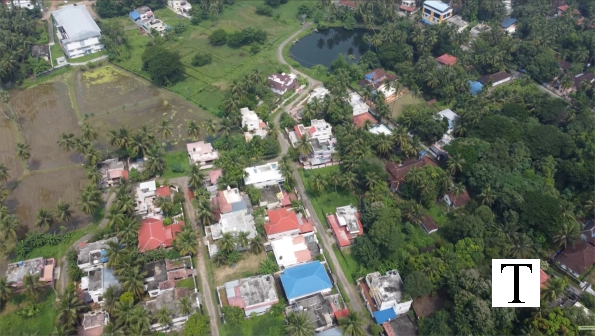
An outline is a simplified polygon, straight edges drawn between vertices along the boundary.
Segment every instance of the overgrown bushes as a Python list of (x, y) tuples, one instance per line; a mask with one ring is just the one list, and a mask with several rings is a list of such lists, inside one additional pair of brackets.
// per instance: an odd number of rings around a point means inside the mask
[(44, 246), (55, 246), (59, 245), (63, 241), (69, 241), (73, 234), (73, 232), (69, 232), (64, 234), (52, 234), (32, 232), (33, 233), (28, 234), (24, 240), (19, 241), (15, 248), (15, 254), (17, 259), (21, 260), (26, 259), (28, 255), (33, 249)]
[(211, 63), (212, 61), (212, 55), (208, 53), (204, 54), (198, 53), (193, 57), (192, 64), (194, 66), (203, 66)]

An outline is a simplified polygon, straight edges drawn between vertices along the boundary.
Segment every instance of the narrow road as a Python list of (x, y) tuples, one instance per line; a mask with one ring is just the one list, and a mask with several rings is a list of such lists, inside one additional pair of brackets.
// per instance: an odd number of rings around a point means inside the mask
[[(67, 285), (68, 276), (67, 271), (68, 268), (66, 255), (61, 259), (60, 266), (61, 264), (60, 277), (59, 282), (60, 286), (59, 290), (62, 292), (64, 291)], [(105, 203), (106, 215), (111, 205), (115, 197), (115, 193), (110, 192), (107, 196), (106, 205)], [(72, 244), (72, 247), (75, 248), (92, 237), (92, 234), (87, 234)], [(107, 226), (109, 219), (105, 216), (101, 222), (97, 230), (100, 230)]]
[[(196, 238), (199, 240), (199, 248), (196, 256), (197, 264), (197, 268), (200, 278), (203, 300), (202, 304), (206, 306), (210, 320), (211, 334), (213, 336), (219, 336), (219, 313), (213, 302), (211, 287), (207, 276), (207, 272), (205, 264), (205, 257), (200, 238)], [(197, 222), (195, 216), (196, 213), (192, 203), (192, 199), (189, 195), (188, 190), (188, 177), (181, 177), (169, 179), (170, 183), (181, 187), (181, 189), (184, 194), (187, 214), (191, 225), (196, 228), (196, 224)]]
[[(297, 169), (297, 165), (294, 165), (294, 175), (297, 185), (297, 189), (301, 196), (305, 207), (312, 217), (314, 223), (322, 239), (323, 248), (327, 251), (330, 258), (335, 267), (335, 274), (345, 291), (345, 293), (350, 301), (351, 309), (367, 317), (367, 311), (362, 301), (355, 288), (355, 284), (350, 283), (347, 279), (332, 248), (334, 241), (330, 238), (326, 232), (326, 228), (323, 226), (306, 194), (303, 182)], [(303, 76), (308, 79), (308, 89), (311, 89), (323, 83), (310, 77), (292, 68), (283, 58), (283, 50), (284, 46), (302, 32), (310, 27), (313, 23), (309, 22), (304, 25), (300, 30), (293, 34), (278, 47), (277, 52), (277, 57), (280, 62), (289, 66), (292, 73)], [(293, 106), (302, 100), (309, 90), (305, 90), (299, 96), (280, 113), (276, 117), (274, 122), (278, 125), (281, 114), (291, 110)], [(290, 145), (283, 133), (279, 128), (279, 140), (282, 150), (282, 155), (287, 152)]]

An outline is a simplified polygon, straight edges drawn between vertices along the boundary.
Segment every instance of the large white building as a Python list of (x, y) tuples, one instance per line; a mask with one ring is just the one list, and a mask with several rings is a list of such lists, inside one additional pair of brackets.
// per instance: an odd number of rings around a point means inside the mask
[(244, 179), (246, 185), (252, 185), (257, 188), (262, 188), (266, 186), (275, 185), (279, 183), (283, 183), (284, 179), (280, 170), (278, 162), (274, 162), (272, 163), (268, 163), (264, 165), (246, 168), (245, 170), (248, 176)]
[(378, 272), (371, 273), (365, 276), (365, 281), (369, 288), (369, 292), (374, 301), (377, 310), (381, 312), (389, 309), (394, 311), (395, 316), (407, 313), (410, 308), (413, 301), (410, 297), (404, 294), (403, 289), (403, 282), (397, 270), (392, 270), (383, 275)]
[(52, 12), (52, 15), (56, 30), (59, 42), (65, 54), (69, 58), (75, 58), (101, 51), (105, 47), (100, 43), (101, 34), (101, 30), (91, 16), (84, 5), (73, 4), (64, 6), (61, 8)]

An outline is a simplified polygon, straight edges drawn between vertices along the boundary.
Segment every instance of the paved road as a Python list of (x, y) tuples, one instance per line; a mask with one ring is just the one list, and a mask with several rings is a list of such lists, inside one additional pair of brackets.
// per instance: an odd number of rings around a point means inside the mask
[[(68, 268), (66, 255), (61, 259), (61, 268), (59, 282), (60, 286), (59, 287), (60, 291), (63, 292), (67, 285), (68, 276), (67, 272)], [(115, 193), (110, 192), (107, 197), (105, 208), (106, 209), (105, 213), (107, 213), (111, 205), (115, 198)], [(92, 237), (92, 234), (87, 234), (72, 244), (72, 247), (75, 248)], [(103, 229), (108, 224), (109, 220), (106, 215), (99, 225), (98, 230)]]
[[(197, 238), (199, 242), (199, 248), (198, 253), (196, 256), (198, 273), (199, 273), (201, 285), (203, 302), (202, 302), (206, 307), (210, 319), (211, 335), (214, 336), (219, 336), (219, 313), (213, 302), (212, 296), (211, 285), (208, 280), (206, 267), (205, 264), (205, 257), (200, 238)], [(184, 194), (186, 201), (185, 201), (187, 213), (189, 220), (193, 227), (197, 228), (197, 222), (195, 216), (196, 213), (192, 203), (192, 198), (189, 197), (188, 188), (188, 177), (170, 178), (169, 183), (180, 186)]]
[[(335, 267), (335, 274), (345, 291), (345, 295), (349, 298), (351, 309), (356, 311), (365, 316), (367, 315), (367, 311), (355, 287), (355, 284), (349, 282), (344, 273), (332, 248), (334, 241), (326, 232), (326, 228), (323, 226), (306, 194), (303, 182), (297, 170), (297, 166), (294, 164), (294, 174), (297, 186), (297, 189), (301, 196), (305, 207), (309, 212), (317, 229), (322, 239), (323, 248), (327, 251), (330, 258)], [(289, 65), (283, 58), (282, 50), (285, 45), (292, 40), (303, 31), (310, 27), (313, 23), (307, 23), (298, 31), (292, 35), (279, 46), (277, 50), (277, 58), (281, 63)], [(296, 104), (304, 98), (309, 90), (304, 90), (294, 102), (285, 107), (284, 111), (278, 114), (274, 121), (278, 124), (281, 114), (290, 110)], [(308, 79), (309, 89), (322, 85), (322, 82), (316, 80), (296, 70), (290, 66), (291, 72), (302, 76)], [(279, 130), (280, 133), (278, 138), (283, 152), (289, 148), (289, 144), (283, 133)]]

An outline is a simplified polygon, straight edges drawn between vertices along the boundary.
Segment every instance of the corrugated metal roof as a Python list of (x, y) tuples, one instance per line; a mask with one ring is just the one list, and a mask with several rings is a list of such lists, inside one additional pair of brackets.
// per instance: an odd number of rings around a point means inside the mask
[(74, 4), (64, 6), (61, 8), (52, 12), (52, 15), (58, 27), (62, 26), (68, 35), (67, 39), (62, 40), (63, 42), (68, 43), (74, 41), (79, 41), (102, 34), (101, 33), (100, 29), (89, 13), (84, 5), (78, 5)]

